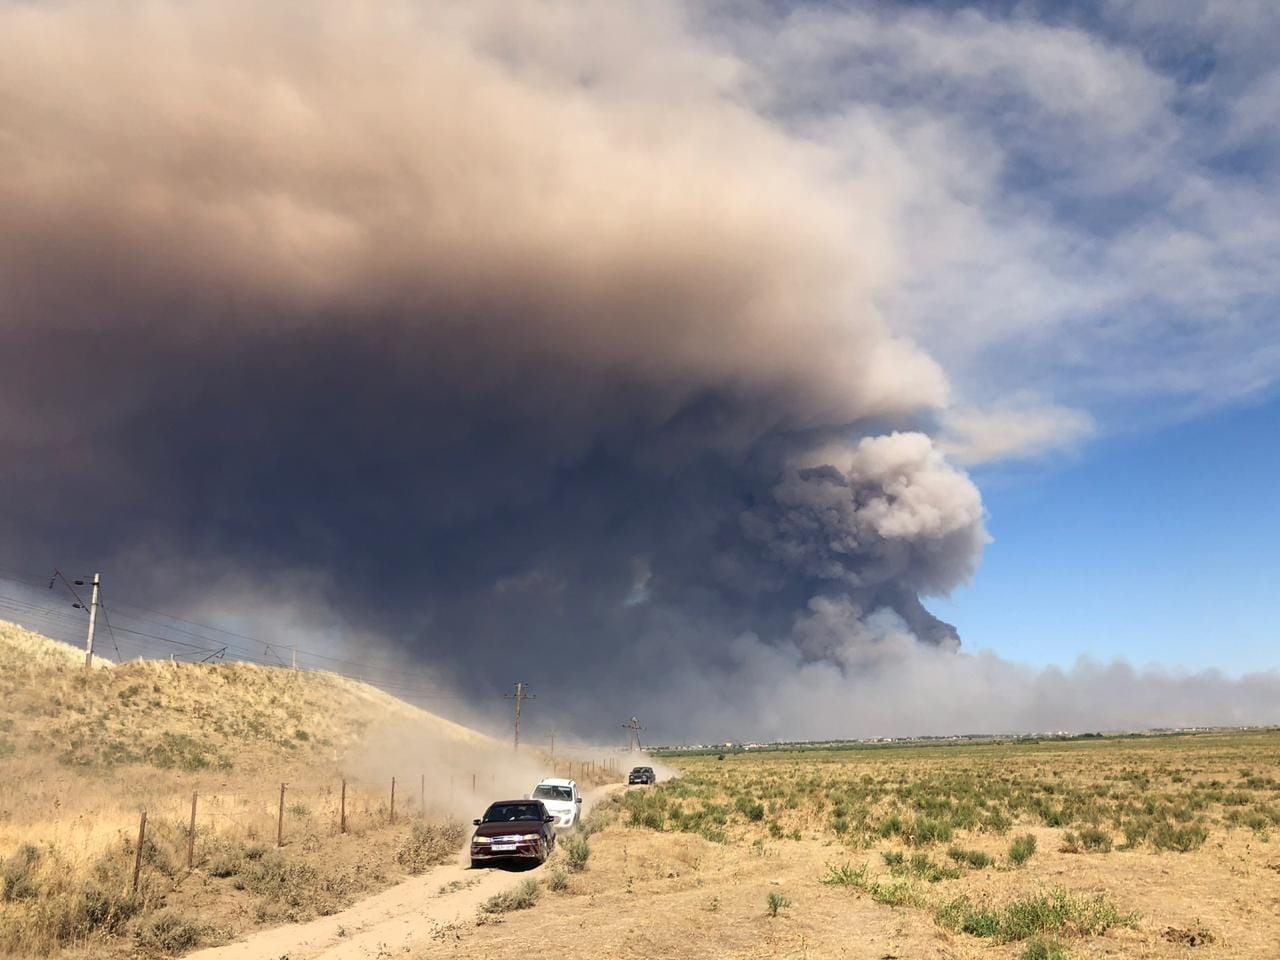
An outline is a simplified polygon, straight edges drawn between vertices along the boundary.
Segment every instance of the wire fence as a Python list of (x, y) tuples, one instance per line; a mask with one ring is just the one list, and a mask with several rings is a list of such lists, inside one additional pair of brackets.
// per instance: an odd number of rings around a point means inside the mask
[[(185, 855), (185, 868), (189, 871), (207, 866), (232, 841), (261, 848), (285, 848), (296, 841), (361, 833), (412, 820), (444, 819), (466, 802), (487, 803), (496, 783), (496, 774), (477, 772), (436, 777), (421, 773), (416, 776), (372, 780), (344, 778), (329, 782), (298, 783), (282, 782), (257, 790), (236, 792), (192, 791), (191, 795), (150, 799), (139, 811), (133, 890), (137, 889), (147, 849), (154, 849), (159, 839)], [(606, 778), (621, 771), (619, 758), (610, 757), (599, 760), (562, 760), (552, 764), (554, 775)]]

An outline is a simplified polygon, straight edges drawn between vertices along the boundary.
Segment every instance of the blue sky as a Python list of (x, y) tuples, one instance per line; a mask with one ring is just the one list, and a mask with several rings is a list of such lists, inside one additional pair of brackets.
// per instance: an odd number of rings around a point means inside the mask
[(968, 647), (983, 647), (1035, 665), (1068, 665), (1079, 655), (1192, 669), (1215, 667), (1234, 673), (1276, 669), (1280, 662), (1280, 629), (1277, 625), (1280, 581), (1280, 396), (1265, 402), (1224, 410), (1173, 426), (1093, 440), (1072, 461), (1018, 471), (978, 470), (994, 539), (973, 582), (934, 607), (959, 625)]

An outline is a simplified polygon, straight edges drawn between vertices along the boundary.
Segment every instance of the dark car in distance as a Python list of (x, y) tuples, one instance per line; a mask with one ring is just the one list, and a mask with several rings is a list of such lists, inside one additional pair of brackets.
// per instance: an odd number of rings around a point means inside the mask
[(633, 785), (638, 784), (651, 785), (656, 782), (656, 776), (652, 767), (642, 766), (637, 766), (631, 770), (628, 779), (628, 784)]
[(476, 828), (471, 841), (470, 854), (472, 867), (478, 867), (487, 862), (510, 860), (531, 860), (539, 864), (544, 862), (554, 849), (556, 836), (552, 824), (555, 820), (540, 800), (513, 800), (492, 803), (481, 818), (473, 821)]

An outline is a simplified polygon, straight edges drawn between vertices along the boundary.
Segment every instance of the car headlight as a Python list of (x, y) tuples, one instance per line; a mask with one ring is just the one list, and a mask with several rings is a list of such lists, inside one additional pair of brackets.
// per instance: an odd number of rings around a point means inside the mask
[(526, 841), (534, 841), (540, 839), (541, 835), (536, 833), (529, 833), (529, 834), (520, 835), (520, 839)]
[(493, 841), (488, 837), (477, 836), (472, 838), (472, 843), (478, 845), (488, 845)]

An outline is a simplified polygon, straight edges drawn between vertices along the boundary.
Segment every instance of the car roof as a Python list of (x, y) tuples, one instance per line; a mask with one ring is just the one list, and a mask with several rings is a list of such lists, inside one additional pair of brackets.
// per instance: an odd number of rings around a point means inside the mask
[(574, 786), (576, 781), (562, 778), (544, 778), (536, 785), (569, 786)]
[(517, 805), (542, 804), (541, 800), (533, 800), (521, 798), (508, 800), (494, 801), (488, 807), (507, 805)]

